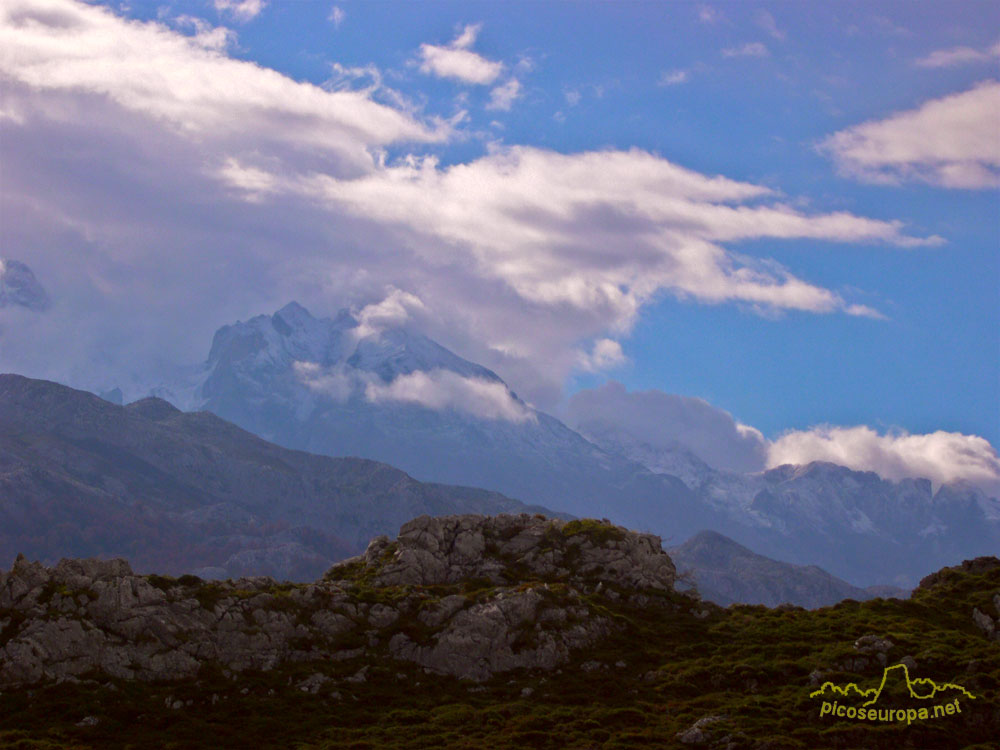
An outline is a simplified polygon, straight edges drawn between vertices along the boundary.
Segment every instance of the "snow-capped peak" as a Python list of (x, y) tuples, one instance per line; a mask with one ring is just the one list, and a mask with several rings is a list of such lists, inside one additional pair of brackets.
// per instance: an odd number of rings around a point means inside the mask
[(409, 396), (418, 384), (411, 377), (421, 373), (427, 374), (437, 386), (450, 383), (467, 395), (482, 393), (509, 406), (511, 412), (523, 416), (527, 409), (492, 371), (462, 358), (425, 336), (400, 326), (372, 330), (364, 325), (348, 310), (340, 310), (333, 318), (316, 318), (300, 304), (293, 301), (270, 316), (262, 315), (224, 327), (215, 334), (208, 360), (208, 374), (201, 393), (207, 401), (229, 391), (235, 380), (261, 395), (283, 393), (290, 399), (308, 404), (312, 399), (300, 389), (339, 400), (376, 393), (388, 397), (397, 391), (385, 391), (381, 385), (395, 384)]

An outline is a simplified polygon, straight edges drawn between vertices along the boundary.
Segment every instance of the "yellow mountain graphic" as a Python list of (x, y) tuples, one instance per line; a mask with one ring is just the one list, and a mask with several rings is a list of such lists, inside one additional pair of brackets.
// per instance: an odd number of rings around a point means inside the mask
[(810, 698), (831, 693), (850, 698), (852, 694), (869, 699), (861, 706), (869, 706), (876, 703), (887, 687), (896, 684), (903, 686), (911, 698), (922, 700), (930, 700), (940, 693), (950, 690), (957, 690), (970, 699), (976, 698), (961, 685), (950, 683), (938, 684), (928, 678), (911, 679), (906, 664), (897, 664), (884, 668), (881, 682), (877, 688), (862, 689), (855, 683), (849, 683), (843, 687), (827, 681), (817, 690), (810, 693)]

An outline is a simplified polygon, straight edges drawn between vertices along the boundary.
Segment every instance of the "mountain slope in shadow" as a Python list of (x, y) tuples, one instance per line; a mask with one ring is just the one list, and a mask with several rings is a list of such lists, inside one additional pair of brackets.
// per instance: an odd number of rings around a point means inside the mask
[(845, 599), (867, 600), (878, 596), (904, 598), (909, 594), (905, 590), (889, 586), (859, 588), (814, 565), (804, 566), (778, 561), (756, 553), (725, 536), (713, 531), (702, 531), (681, 545), (669, 548), (668, 552), (680, 572), (689, 571), (702, 597), (723, 606), (735, 603), (776, 605), (788, 603), (809, 608), (829, 606)]
[(386, 464), (358, 458), (331, 458), (278, 447), (207, 412), (185, 413), (154, 397), (122, 407), (64, 385), (12, 375), (0, 375), (0, 559), (12, 559), (18, 552), (50, 562), (69, 556), (127, 556), (138, 569), (174, 573), (195, 571), (209, 577), (265, 574), (300, 580), (314, 578), (334, 561), (359, 552), (373, 535), (395, 533), (405, 520), (424, 514), (524, 512), (530, 507), (496, 493), (474, 488), (423, 483)]

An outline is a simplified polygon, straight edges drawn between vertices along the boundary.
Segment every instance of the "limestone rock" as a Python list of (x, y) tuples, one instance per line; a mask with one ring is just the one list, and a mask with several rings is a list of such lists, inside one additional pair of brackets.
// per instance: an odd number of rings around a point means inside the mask
[(695, 722), (691, 727), (676, 734), (678, 741), (684, 744), (700, 745), (708, 743), (711, 738), (711, 733), (709, 727), (718, 722), (723, 720), (727, 717), (721, 714), (716, 716), (705, 716)]
[[(377, 536), (363, 555), (335, 566), (322, 580), (311, 584), (284, 584), (263, 576), (207, 582), (190, 575), (179, 579), (136, 575), (125, 560), (61, 560), (53, 569), (19, 557), (9, 572), (0, 571), (0, 687), (72, 680), (97, 671), (107, 678), (159, 681), (192, 678), (208, 663), (229, 674), (268, 669), (292, 662), (325, 663), (381, 655), (415, 663), (430, 671), (479, 682), (513, 669), (553, 669), (569, 660), (573, 651), (593, 644), (616, 628), (611, 618), (586, 604), (588, 595), (640, 607), (664, 606), (673, 590), (675, 569), (656, 537), (593, 521), (564, 521), (524, 515), (421, 517), (404, 525), (397, 540)], [(319, 671), (298, 685), (305, 692), (317, 692), (327, 678)], [(365, 681), (364, 667), (350, 680)]]
[(659, 538), (651, 534), (639, 534), (607, 523), (590, 520), (568, 522), (536, 515), (521, 514), (490, 516), (466, 515), (436, 517), (421, 516), (403, 526), (395, 543), (382, 536), (372, 541), (363, 555), (336, 566), (326, 575), (332, 579), (348, 563), (359, 565), (374, 574), (373, 585), (439, 585), (479, 579), (498, 585), (530, 580), (582, 583), (604, 581), (631, 588), (645, 588), (672, 591), (677, 573), (669, 556), (663, 552)]
[(991, 617), (977, 608), (973, 608), (972, 618), (975, 623), (985, 634), (991, 640), (998, 638), (998, 632), (997, 625)]

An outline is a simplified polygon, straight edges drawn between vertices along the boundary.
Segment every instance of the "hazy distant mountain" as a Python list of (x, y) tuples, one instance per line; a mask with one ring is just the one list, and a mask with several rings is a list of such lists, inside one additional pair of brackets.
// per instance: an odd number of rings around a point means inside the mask
[(521, 512), (527, 509), (522, 504), (486, 490), (420, 483), (392, 466), (361, 459), (338, 459), (289, 450), (269, 443), (209, 413), (183, 413), (161, 399), (149, 398), (122, 408), (84, 392), (53, 383), (11, 375), (0, 375), (0, 560), (11, 560), (19, 552), (51, 562), (65, 556), (128, 556), (139, 569), (178, 572), (199, 569), (210, 575), (268, 574), (299, 579), (312, 579), (336, 560), (358, 552), (377, 534), (395, 534), (402, 522), (422, 514)]
[(46, 310), (50, 305), (50, 300), (44, 288), (38, 281), (31, 269), (25, 264), (16, 260), (0, 258), (0, 308), (17, 306), (38, 312)]
[(683, 544), (667, 549), (679, 572), (690, 571), (703, 598), (724, 606), (736, 602), (772, 606), (788, 603), (810, 608), (830, 605), (847, 598), (863, 600), (880, 596), (907, 596), (909, 592), (889, 586), (871, 587), (866, 590), (852, 585), (814, 565), (804, 566), (785, 563), (757, 554), (727, 537), (712, 531), (702, 531)]
[(513, 497), (582, 516), (608, 516), (640, 530), (656, 528), (675, 538), (712, 524), (714, 515), (677, 477), (655, 474), (640, 464), (601, 450), (558, 420), (526, 405), (490, 370), (463, 359), (424, 336), (401, 327), (369, 333), (346, 310), (331, 319), (316, 319), (294, 302), (271, 316), (260, 316), (222, 328), (215, 334), (202, 383), (193, 393), (193, 406), (211, 411), (280, 445), (327, 455), (354, 455), (388, 462), (423, 480), (487, 487)]
[(856, 471), (830, 463), (816, 462), (801, 466), (784, 466), (752, 475), (717, 474), (695, 491), (715, 508), (728, 507), (730, 516), (746, 527), (736, 539), (764, 553), (795, 562), (819, 564), (830, 572), (861, 585), (888, 583), (911, 588), (919, 579), (919, 572), (971, 555), (988, 554), (1000, 550), (1000, 502), (965, 483), (957, 483), (934, 489), (928, 479), (885, 480), (872, 472)]
[(667, 448), (652, 445), (621, 430), (609, 428), (606, 424), (593, 423), (578, 426), (580, 433), (593, 443), (609, 453), (627, 458), (643, 465), (655, 473), (666, 474), (678, 477), (691, 488), (698, 488), (711, 480), (719, 473), (700, 458), (690, 449), (681, 443), (674, 440)]
[(960, 482), (944, 485), (935, 491), (928, 479), (885, 480), (872, 472), (857, 471), (830, 463), (816, 462), (800, 466), (782, 466), (767, 471), (745, 474), (714, 470), (683, 445), (656, 448), (619, 430), (597, 429), (592, 425), (585, 434), (603, 449), (646, 465), (650, 470), (680, 476), (699, 499), (726, 518), (714, 526), (748, 545), (774, 556), (806, 564), (817, 563), (840, 576), (861, 583), (891, 582), (910, 588), (920, 579), (919, 571), (947, 564), (970, 554), (991, 554), (1000, 550), (1000, 502), (970, 484)]
[(318, 319), (294, 302), (271, 316), (263, 315), (219, 329), (199, 378), (154, 391), (186, 407), (206, 409), (280, 445), (330, 455), (356, 455), (394, 464), (420, 479), (486, 487), (516, 498), (581, 516), (606, 517), (632, 528), (656, 532), (670, 544), (710, 527), (763, 554), (801, 564), (815, 564), (856, 584), (914, 585), (925, 572), (970, 556), (1000, 551), (1000, 503), (969, 486), (946, 486), (935, 491), (926, 480), (887, 481), (872, 473), (821, 463), (744, 475), (714, 470), (683, 445), (655, 449), (627, 435), (590, 435), (599, 445), (550, 416), (529, 407), (492, 371), (462, 358), (406, 327), (371, 328), (345, 310), (330, 319)]

